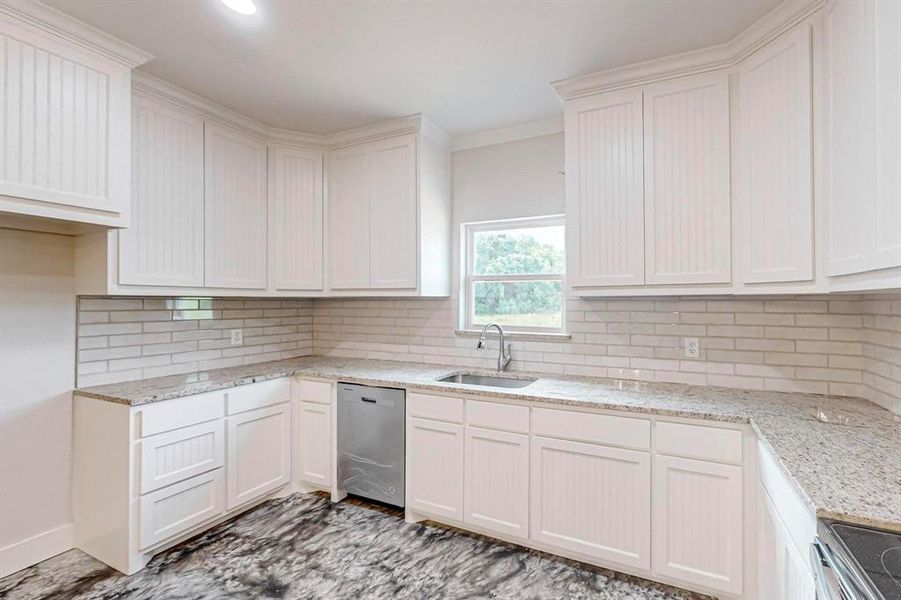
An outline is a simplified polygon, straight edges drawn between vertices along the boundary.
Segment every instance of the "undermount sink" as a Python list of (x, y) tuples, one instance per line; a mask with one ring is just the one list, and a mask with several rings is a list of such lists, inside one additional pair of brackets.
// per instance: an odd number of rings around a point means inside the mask
[(536, 379), (503, 377), (486, 375), (463, 373), (450, 375), (437, 380), (441, 382), (454, 383), (466, 385), (474, 385), (494, 387), (513, 388), (520, 388), (525, 387), (536, 381)]

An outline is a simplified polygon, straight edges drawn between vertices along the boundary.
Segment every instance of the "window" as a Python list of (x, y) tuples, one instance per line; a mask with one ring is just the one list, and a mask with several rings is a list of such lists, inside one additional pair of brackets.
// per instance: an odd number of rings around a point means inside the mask
[(511, 331), (534, 332), (559, 332), (563, 331), (565, 254), (565, 230), (563, 216), (548, 217), (464, 224), (465, 304), (464, 329), (478, 329), (490, 323), (498, 323)]

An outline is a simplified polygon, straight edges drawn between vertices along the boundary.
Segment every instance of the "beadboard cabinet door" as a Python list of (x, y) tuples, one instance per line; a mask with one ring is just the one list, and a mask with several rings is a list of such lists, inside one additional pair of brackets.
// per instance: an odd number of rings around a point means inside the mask
[(322, 153), (290, 146), (270, 145), (268, 149), (269, 173), (268, 191), (269, 207), (269, 246), (270, 282), (275, 290), (322, 290), (323, 198)]
[(411, 509), (427, 514), (460, 522), (464, 520), (463, 492), (464, 472), (464, 429), (462, 425), (417, 418), (407, 418), (407, 487), (407, 506)]
[(731, 279), (730, 142), (729, 75), (724, 72), (676, 79), (648, 86), (644, 90), (644, 151), (646, 284), (684, 284), (729, 283)]
[(742, 527), (743, 521), (742, 498), (742, 467), (657, 454), (654, 459), (653, 568), (655, 573), (727, 593), (739, 594), (742, 589)]
[(810, 570), (808, 558), (798, 552), (779, 514), (764, 488), (760, 485), (758, 497), (758, 510), (759, 524), (757, 542), (757, 598), (771, 600), (816, 600), (815, 579)]
[(901, 266), (901, 110), (901, 6), (897, 2), (873, 0), (853, 1), (832, 1), (825, 10), (826, 135), (827, 275), (838, 276)]
[(648, 569), (650, 565), (650, 523), (651, 471), (649, 453), (584, 443), (533, 436), (531, 444), (531, 537), (536, 542), (591, 557), (640, 569)]
[(331, 405), (302, 401), (300, 405), (301, 413), (300, 417), (301, 425), (300, 435), (301, 453), (301, 463), (300, 476), (303, 481), (324, 488), (331, 486), (333, 480), (332, 473), (332, 450), (334, 443), (332, 435)]
[(369, 287), (376, 289), (392, 289), (417, 288), (418, 237), (417, 224), (417, 161), (416, 138), (413, 134), (374, 143), (367, 146), (370, 163), (370, 262)]
[(202, 287), (204, 280), (203, 248), (204, 190), (204, 152), (203, 123), (200, 118), (166, 103), (136, 95), (132, 109), (132, 196), (133, 202), (131, 227), (118, 232), (119, 269), (118, 278), (121, 285), (136, 285)]
[(464, 493), (465, 522), (489, 530), (528, 540), (529, 514), (529, 435), (466, 426), (465, 431), (465, 470)]
[(566, 103), (566, 174), (568, 229), (568, 279), (574, 287), (644, 285), (644, 218), (642, 92), (636, 89), (573, 100)]
[(370, 281), (370, 201), (369, 158), (365, 147), (356, 146), (335, 151), (330, 154), (329, 161), (328, 226), (328, 239), (329, 287), (336, 289), (355, 289), (368, 288)]
[(266, 146), (261, 140), (232, 128), (208, 122), (205, 125), (205, 286), (210, 287), (249, 289), (265, 289), (267, 276), (267, 210), (266, 187)]
[(739, 278), (742, 283), (763, 283), (812, 280), (813, 276), (814, 241), (812, 171), (812, 75), (810, 26), (805, 24), (776, 39), (744, 60), (737, 69), (737, 126), (735, 138), (736, 179), (735, 183), (737, 248), (740, 268)]
[(110, 226), (127, 226), (130, 206), (130, 134), (131, 70), (125, 65), (107, 59), (99, 52), (93, 52), (62, 35), (53, 35), (33, 17), (21, 16), (15, 2), (8, 7), (0, 6), (0, 164), (0, 211), (77, 222), (93, 223)]

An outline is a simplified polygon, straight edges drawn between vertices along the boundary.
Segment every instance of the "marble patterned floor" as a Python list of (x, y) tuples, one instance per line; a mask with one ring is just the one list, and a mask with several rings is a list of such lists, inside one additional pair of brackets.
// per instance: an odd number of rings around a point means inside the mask
[(74, 549), (0, 580), (0, 599), (106, 599), (110, 600), (287, 598), (310, 599), (503, 599), (694, 600), (700, 596), (443, 527), (405, 523), (399, 513), (356, 502), (332, 504), (323, 496), (298, 494), (269, 502), (159, 555), (142, 571), (128, 578)]

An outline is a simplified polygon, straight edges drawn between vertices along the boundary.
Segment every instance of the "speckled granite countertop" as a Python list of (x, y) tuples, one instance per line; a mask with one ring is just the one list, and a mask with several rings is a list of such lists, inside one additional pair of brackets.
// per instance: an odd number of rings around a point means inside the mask
[[(456, 367), (373, 360), (307, 357), (185, 375), (166, 377), (79, 389), (77, 394), (133, 406), (261, 381), (295, 375), (357, 383), (461, 393), (547, 403), (750, 424), (781, 463), (803, 497), (818, 516), (901, 531), (901, 419), (874, 404), (859, 399), (674, 384), (661, 384), (621, 380), (534, 375), (539, 379), (525, 388), (511, 389), (440, 383), (436, 379), (462, 370)], [(835, 423), (824, 423), (814, 418), (819, 409)], [(512, 373), (513, 377), (527, 377), (528, 373)]]

